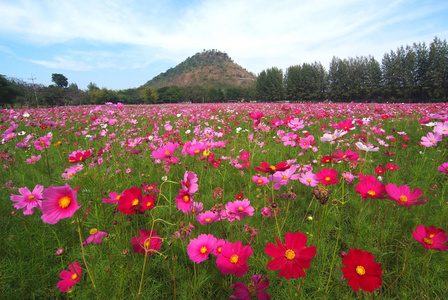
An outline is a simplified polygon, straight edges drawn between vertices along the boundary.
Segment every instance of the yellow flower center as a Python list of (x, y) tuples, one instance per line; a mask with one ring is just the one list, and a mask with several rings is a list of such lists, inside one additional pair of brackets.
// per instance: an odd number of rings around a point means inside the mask
[(205, 254), (207, 252), (207, 248), (204, 246), (205, 247), (201, 247), (200, 252), (201, 254)]
[(95, 228), (93, 228), (89, 231), (90, 235), (93, 235), (97, 233), (99, 231)]
[(238, 209), (241, 211), (244, 210), (244, 209), (241, 205)]
[(71, 203), (71, 199), (69, 197), (65, 196), (61, 198), (60, 198), (58, 202), (60, 208), (67, 208)]
[(72, 280), (76, 280), (78, 277), (79, 276), (75, 273), (76, 274), (72, 274), (71, 278)]
[(283, 175), (282, 179), (283, 177), (283, 180), (286, 180), (288, 177), (285, 175)]
[(139, 204), (139, 200), (138, 199), (134, 199), (131, 204), (133, 205), (131, 206), (135, 206)]
[(312, 180), (311, 179), (307, 179), (307, 182), (311, 183)]
[(330, 177), (326, 177), (325, 179), (326, 181), (330, 181), (332, 179)]
[(221, 251), (222, 247), (218, 247), (217, 252), (220, 253), (221, 253)]
[(276, 167), (272, 165), (271, 164), (270, 169), (273, 171), (277, 170), (276, 169)]
[(183, 198), (184, 202), (189, 202), (190, 199), (188, 195), (185, 195)]
[(255, 285), (252, 283), (250, 283), (247, 287), (250, 295), (253, 297), (255, 297), (257, 293), (257, 291)]
[(116, 198), (116, 200), (119, 200), (121, 196), (122, 195), (118, 195)]
[(406, 196), (402, 195), (399, 197), (399, 201), (405, 203), (409, 200), (408, 199)]
[(373, 197), (374, 196), (376, 195), (376, 192), (372, 190), (371, 190), (366, 193)]
[(428, 245), (433, 245), (433, 241), (431, 235), (430, 238), (425, 238), (424, 237), (423, 242)]
[(357, 266), (356, 269), (355, 268), (357, 274), (361, 276), (365, 275), (366, 271), (365, 273), (365, 268), (362, 266)]
[(170, 155), (171, 154), (168, 150), (167, 152), (166, 150), (165, 155)]
[(145, 248), (148, 249), (150, 245), (150, 239), (147, 239), (144, 243)]
[(195, 151), (196, 154), (200, 152), (200, 150), (198, 149), (196, 150)]
[(230, 261), (230, 262), (234, 264), (238, 263), (239, 258), (238, 255), (235, 254), (231, 256)]
[(430, 142), (434, 142), (433, 138), (432, 140), (431, 138)]
[(290, 249), (289, 249), (285, 251), (285, 257), (289, 260), (291, 260), (295, 258), (295, 256), (296, 256), (294, 251)]
[(30, 195), (29, 197), (28, 195), (28, 200), (32, 200), (36, 198), (32, 195)]
[(257, 180), (258, 183), (262, 183), (263, 181), (260, 179)]
[(153, 203), (149, 201), (147, 204), (147, 207), (150, 207), (152, 204)]
[(206, 218), (205, 220), (206, 222), (210, 222), (211, 220), (211, 218)]

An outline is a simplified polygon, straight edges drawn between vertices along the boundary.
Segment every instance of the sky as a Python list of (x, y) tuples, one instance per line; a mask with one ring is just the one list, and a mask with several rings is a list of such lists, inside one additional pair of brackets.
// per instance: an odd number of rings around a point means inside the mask
[(327, 70), (333, 57), (346, 58), (372, 55), (380, 63), (385, 53), (396, 51), (398, 47), (420, 43), (430, 44), (436, 36), (442, 40), (448, 39), (448, 0), (385, 0), (365, 1), (343, 0), (170, 0), (70, 0), (0, 0), (0, 75), (45, 85), (51, 85), (51, 74), (58, 73), (65, 75), (70, 83), (76, 83), (80, 89), (86, 89), (90, 81), (100, 87), (116, 90), (139, 87), (154, 77), (203, 50), (216, 49), (229, 55), (234, 62), (256, 75), (269, 68), (276, 67), (285, 70), (291, 66), (306, 63), (320, 62)]

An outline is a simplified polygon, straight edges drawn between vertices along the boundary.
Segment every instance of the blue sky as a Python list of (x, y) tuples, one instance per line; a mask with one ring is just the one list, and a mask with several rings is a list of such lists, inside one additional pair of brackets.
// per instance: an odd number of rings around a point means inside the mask
[(0, 74), (28, 81), (34, 77), (36, 83), (51, 85), (51, 73), (63, 73), (70, 83), (75, 83), (84, 90), (90, 82), (115, 90), (137, 87), (203, 49), (217, 49), (228, 54), (236, 63), (257, 75), (261, 71), (274, 66), (285, 70), (290, 66), (304, 63), (321, 62), (327, 70), (333, 56), (341, 58), (373, 55), (380, 63), (384, 54), (415, 42), (424, 42), (428, 45), (437, 37), (443, 40), (448, 38), (448, 1), (417, 0), (413, 1), (377, 0), (373, 1), (335, 0), (255, 0), (151, 0), (147, 1), (117, 0), (68, 1), (40, 0), (0, 0), (0, 9), (2, 17), (0, 24)]

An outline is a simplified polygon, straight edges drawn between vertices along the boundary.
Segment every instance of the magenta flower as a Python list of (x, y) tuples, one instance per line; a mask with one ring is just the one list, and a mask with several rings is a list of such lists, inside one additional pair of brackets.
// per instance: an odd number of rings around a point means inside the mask
[(396, 202), (400, 205), (406, 206), (409, 209), (411, 209), (411, 205), (425, 204), (428, 198), (422, 199), (424, 200), (414, 201), (414, 200), (422, 196), (422, 190), (418, 188), (414, 189), (411, 194), (410, 187), (406, 185), (402, 185), (398, 187), (394, 184), (388, 184), (385, 188), (389, 195), (389, 199)]
[(248, 216), (252, 216), (254, 213), (254, 209), (251, 205), (250, 207), (250, 202), (247, 198), (242, 200), (237, 200), (233, 202), (228, 202), (225, 206), (227, 210), (227, 218), (229, 222), (233, 222), (235, 218), (240, 221), (244, 218)]
[(438, 171), (442, 173), (448, 174), (448, 162), (443, 163), (442, 165), (438, 166)]
[(437, 228), (433, 226), (426, 227), (422, 225), (418, 225), (415, 232), (413, 229), (413, 235), (414, 239), (418, 242), (427, 250), (432, 249), (440, 251), (444, 251), (448, 250), (448, 244), (446, 244), (448, 237), (446, 232), (442, 229)]
[(251, 246), (247, 245), (243, 247), (241, 241), (238, 241), (234, 243), (229, 242), (224, 245), (221, 249), (221, 253), (216, 259), (218, 269), (224, 274), (234, 274), (238, 277), (242, 276), (248, 271), (249, 267), (247, 264), (247, 259), (252, 255), (253, 251)]
[(62, 280), (58, 282), (57, 286), (60, 290), (62, 292), (66, 292), (78, 282), (80, 282), (80, 279), (82, 275), (82, 271), (80, 263), (76, 262), (73, 262), (69, 267), (70, 271), (65, 270), (61, 272), (59, 276)]
[(344, 172), (346, 173), (341, 173), (342, 178), (343, 178), (349, 183), (351, 183), (355, 177), (351, 172)]
[(252, 178), (252, 179), (256, 184), (260, 186), (263, 185), (268, 184), (270, 182), (268, 178), (262, 176), (254, 175)]
[(105, 236), (106, 236), (107, 238), (108, 234), (107, 232), (99, 231), (95, 228), (93, 228), (89, 231), (90, 235), (84, 243), (83, 241), (83, 245), (86, 245), (91, 243), (94, 242), (94, 244), (101, 244), (102, 242), (102, 237)]
[(39, 137), (35, 142), (34, 140), (34, 145), (37, 150), (40, 150), (48, 148), (50, 145), (51, 138), (47, 136), (43, 136), (45, 137)]
[(359, 158), (359, 153), (352, 151), (348, 149), (344, 152), (343, 152), (340, 150), (339, 149), (337, 153), (333, 152), (335, 158), (339, 160), (350, 161), (357, 161)]
[(178, 194), (175, 198), (175, 203), (176, 203), (179, 210), (183, 210), (181, 211), (186, 214), (190, 212), (192, 208), (193, 199), (191, 194), (187, 191), (183, 190), (179, 190), (179, 196)]
[(42, 196), (42, 192), (44, 187), (40, 185), (36, 185), (31, 193), (27, 187), (17, 189), (21, 195), (11, 195), (10, 197), (11, 201), (18, 202), (13, 204), (12, 204), (14, 208), (19, 209), (24, 209), (23, 212), (24, 215), (32, 215), (34, 212), (34, 208), (41, 209)]
[(201, 213), (196, 216), (197, 221), (202, 225), (209, 224), (210, 224), (218, 220), (219, 216), (220, 215), (216, 212), (208, 211), (203, 212), (205, 213)]
[(200, 234), (197, 239), (192, 239), (187, 247), (187, 252), (190, 258), (194, 262), (199, 263), (208, 259), (208, 255), (214, 250), (216, 246), (217, 240), (213, 235), (209, 234)]
[(181, 180), (182, 188), (185, 192), (186, 191), (190, 193), (194, 193), (197, 192), (198, 188), (198, 184), (197, 183), (198, 179), (197, 175), (194, 172), (188, 171), (184, 173), (184, 178), (185, 179)]
[(44, 223), (55, 224), (61, 219), (65, 218), (72, 217), (75, 212), (82, 206), (77, 204), (77, 193), (66, 183), (65, 186), (57, 187), (51, 186), (44, 190), (42, 196), (46, 200), (42, 201), (41, 205), (41, 209), (43, 214), (41, 217)]
[(361, 180), (362, 181), (356, 185), (355, 191), (359, 193), (363, 199), (369, 198), (374, 199), (384, 199), (386, 195), (385, 185), (380, 182), (374, 177), (370, 175), (364, 176), (360, 176)]
[(229, 299), (234, 299), (249, 300), (253, 297), (257, 297), (257, 299), (262, 300), (271, 300), (270, 296), (268, 293), (261, 291), (269, 288), (269, 281), (267, 277), (262, 282), (263, 276), (261, 275), (252, 275), (252, 282), (248, 286), (241, 282), (237, 282), (231, 286), (231, 290), (236, 289), (235, 293)]
[(327, 185), (333, 184), (337, 183), (340, 179), (336, 177), (340, 174), (334, 169), (323, 169), (316, 173), (317, 179), (317, 181), (322, 184)]
[(146, 255), (152, 255), (160, 249), (162, 242), (161, 238), (156, 231), (151, 231), (144, 229), (139, 231), (140, 236), (136, 236), (131, 239), (131, 243), (133, 244), (133, 253), (140, 253)]
[(108, 203), (113, 204), (118, 203), (119, 200), (121, 195), (116, 192), (112, 192), (107, 195), (111, 198), (104, 198), (102, 199), (102, 203)]
[(170, 142), (165, 145), (165, 147), (161, 147), (157, 150), (154, 150), (152, 153), (152, 157), (156, 159), (159, 159), (170, 160), (173, 155), (174, 152), (179, 148), (179, 144)]
[(217, 257), (218, 256), (221, 254), (222, 247), (227, 243), (228, 243), (228, 241), (224, 239), (218, 239), (216, 245), (215, 244), (215, 248), (211, 253), (211, 254)]
[(304, 184), (308, 186), (314, 187), (318, 185), (317, 176), (312, 171), (308, 171), (305, 173), (301, 173), (300, 176), (299, 181)]

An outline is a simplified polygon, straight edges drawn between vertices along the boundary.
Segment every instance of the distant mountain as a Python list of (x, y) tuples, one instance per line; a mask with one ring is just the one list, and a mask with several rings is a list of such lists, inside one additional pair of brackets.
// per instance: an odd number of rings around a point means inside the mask
[(188, 58), (184, 61), (173, 68), (168, 69), (167, 71), (158, 75), (142, 86), (149, 86), (153, 88), (158, 88), (176, 85), (180, 87), (196, 86), (205, 87), (226, 88), (233, 87), (250, 88), (255, 86), (256, 76), (232, 61), (230, 57), (225, 53), (213, 49), (198, 53), (193, 56)]

